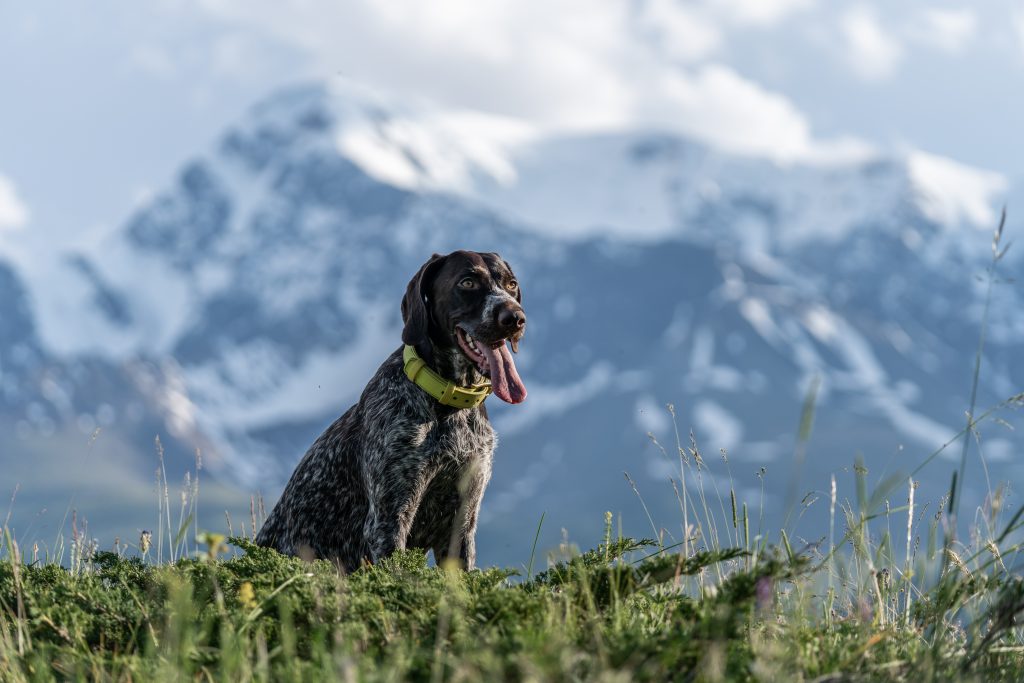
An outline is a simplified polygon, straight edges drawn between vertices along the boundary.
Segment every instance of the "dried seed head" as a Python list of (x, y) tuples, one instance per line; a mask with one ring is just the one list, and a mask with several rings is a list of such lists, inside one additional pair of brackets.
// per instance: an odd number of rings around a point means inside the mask
[(140, 534), (139, 544), (139, 548), (141, 552), (145, 555), (149, 550), (151, 546), (152, 537), (152, 533), (147, 530), (143, 530)]
[(949, 559), (966, 577), (970, 578), (971, 574), (965, 563), (962, 560), (956, 552), (948, 548), (946, 552)]
[(997, 561), (1001, 561), (1001, 554), (996, 544), (989, 540), (986, 544), (986, 548), (992, 555)]

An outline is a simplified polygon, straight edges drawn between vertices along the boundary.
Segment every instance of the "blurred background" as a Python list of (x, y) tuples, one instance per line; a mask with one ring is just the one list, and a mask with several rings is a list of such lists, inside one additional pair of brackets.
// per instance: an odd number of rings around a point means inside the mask
[[(870, 485), (899, 480), (898, 505), (909, 473), (964, 428), (992, 263), (992, 237), (1004, 203), (1009, 213), (1000, 248), (1021, 236), (1024, 219), (1024, 4), (1003, 2), (823, 2), (819, 0), (728, 0), (343, 2), (198, 0), (0, 3), (0, 495), (13, 497), (6, 519), (23, 546), (71, 534), (69, 512), (103, 548), (157, 526), (160, 451), (176, 518), (178, 489), (193, 487), (201, 452), (199, 527), (217, 531), (249, 521), (250, 495), (263, 495), (268, 510), (307, 445), (353, 402), (376, 367), (399, 343), (399, 301), (409, 278), (431, 253), (463, 248), (502, 252), (522, 280), (530, 328), (517, 362), (530, 396), (521, 407), (488, 402), (501, 439), (478, 538), (481, 564), (524, 564), (542, 514), (541, 551), (565, 537), (589, 547), (601, 540), (605, 510), (629, 533), (681, 538), (678, 445), (701, 449), (703, 485), (737, 495), (776, 529), (789, 509), (797, 538), (819, 538), (832, 475), (841, 500), (854, 497), (854, 459), (862, 456)], [(1023, 390), (1024, 318), (1017, 275), (1024, 249), (1014, 248), (996, 265), (979, 378), (978, 413)], [(1021, 476), (1019, 411), (999, 410), (975, 429), (967, 456), (965, 505), (979, 505), (1001, 483)], [(919, 498), (937, 507), (963, 454), (959, 440), (918, 473)]]

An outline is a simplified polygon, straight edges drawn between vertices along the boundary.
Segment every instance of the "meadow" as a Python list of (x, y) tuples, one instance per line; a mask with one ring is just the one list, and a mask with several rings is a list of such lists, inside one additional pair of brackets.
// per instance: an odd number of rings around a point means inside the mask
[[(651, 521), (650, 539), (623, 538), (612, 513), (595, 522), (596, 549), (581, 551), (568, 541), (539, 558), (536, 540), (518, 569), (491, 568), (465, 572), (454, 566), (433, 566), (421, 551), (406, 551), (345, 576), (327, 561), (304, 562), (252, 544), (262, 511), (257, 503), (239, 535), (206, 533), (194, 521), (200, 490), (197, 475), (172, 499), (165, 476), (157, 484), (160, 525), (130, 542), (102, 551), (71, 519), (67, 533), (48, 545), (19, 543), (5, 524), (0, 549), (0, 681), (94, 680), (423, 681), (531, 680), (542, 681), (1019, 681), (1024, 679), (1024, 585), (1020, 573), (1024, 508), (1009, 507), (1007, 486), (994, 486), (976, 510), (961, 509), (958, 482), (963, 482), (980, 424), (1024, 406), (1024, 392), (986, 409), (974, 404), (985, 342), (981, 334), (965, 424), (957, 437), (917, 463), (915, 470), (869, 486), (868, 472), (860, 462), (853, 463), (854, 489), (841, 492), (834, 477), (826, 484), (827, 536), (794, 543), (793, 527), (810, 502), (794, 500), (782, 528), (765, 529), (763, 512), (738, 500), (729, 469), (727, 454), (706, 456), (691, 438), (658, 447), (677, 473), (670, 479), (679, 507), (679, 531), (671, 535)], [(921, 491), (913, 476), (927, 467), (938, 467), (940, 453), (962, 449), (947, 491)], [(805, 401), (794, 461), (803, 460), (813, 430), (814, 388)], [(1002, 252), (996, 232), (989, 288)]]
[[(933, 506), (926, 505), (912, 478), (868, 490), (866, 468), (855, 466), (856, 490), (851, 500), (840, 496), (831, 481), (829, 537), (797, 549), (785, 531), (757, 534), (761, 514), (737, 503), (735, 493), (706, 486), (712, 467), (693, 442), (674, 446), (680, 476), (672, 478), (687, 533), (673, 544), (654, 526), (652, 539), (620, 538), (611, 512), (605, 516), (603, 539), (595, 550), (580, 552), (568, 541), (539, 562), (535, 547), (520, 570), (494, 568), (465, 572), (454, 566), (433, 567), (421, 551), (406, 551), (345, 576), (324, 560), (308, 563), (254, 545), (249, 537), (198, 532), (193, 520), (200, 489), (193, 478), (172, 514), (167, 483), (161, 481), (160, 528), (111, 551), (101, 551), (73, 523), (66, 544), (21, 548), (6, 526), (0, 560), (0, 678), (4, 681), (89, 680), (424, 680), (707, 680), (946, 680), (1019, 681), (1024, 673), (1024, 642), (1018, 620), (1024, 612), (1024, 584), (1018, 571), (1024, 510), (1005, 510), (1005, 488), (996, 489), (976, 512), (968, 537), (956, 538), (955, 486)], [(1024, 393), (979, 416), (979, 420), (1024, 404)], [(254, 504), (249, 530), (258, 526), (261, 506)]]

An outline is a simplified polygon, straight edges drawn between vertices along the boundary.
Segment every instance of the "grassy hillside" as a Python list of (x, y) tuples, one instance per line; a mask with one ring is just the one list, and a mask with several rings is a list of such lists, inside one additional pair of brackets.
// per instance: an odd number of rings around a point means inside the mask
[[(1000, 490), (979, 513), (974, 536), (965, 542), (944, 541), (943, 527), (951, 524), (944, 504), (936, 512), (913, 502), (913, 486), (892, 496), (908, 496), (897, 506), (859, 486), (855, 501), (830, 500), (834, 538), (796, 549), (783, 529), (774, 544), (751, 534), (748, 510), (699, 486), (708, 468), (697, 450), (680, 449), (680, 478), (690, 478), (692, 495), (679, 499), (691, 526), (684, 542), (672, 545), (613, 537), (611, 514), (607, 515), (604, 541), (596, 550), (580, 553), (566, 543), (534, 574), (532, 557), (521, 574), (496, 568), (466, 573), (454, 567), (431, 567), (423, 554), (412, 550), (343, 577), (327, 562), (308, 563), (253, 546), (248, 539), (203, 534), (190, 546), (193, 530), (186, 515), (175, 533), (140, 539), (141, 546), (102, 553), (73, 536), (61, 557), (42, 557), (38, 548), (22, 549), (7, 532), (0, 562), (0, 681), (67, 680), (581, 680), (940, 680), (1019, 681), (1024, 675), (1024, 640), (1016, 622), (1024, 610), (1024, 582), (1013, 572), (1020, 546), (1010, 543), (1024, 523), (1020, 511), (1005, 521)], [(150, 543), (159, 539), (167, 547), (161, 563)]]

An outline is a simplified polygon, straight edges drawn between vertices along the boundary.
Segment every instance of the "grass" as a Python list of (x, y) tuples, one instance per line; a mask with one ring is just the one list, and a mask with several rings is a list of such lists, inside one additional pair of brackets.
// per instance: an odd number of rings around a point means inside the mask
[[(847, 527), (838, 545), (794, 549), (783, 529), (775, 545), (746, 535), (744, 515), (730, 516), (720, 535), (705, 528), (722, 520), (693, 505), (691, 539), (672, 546), (614, 536), (609, 514), (602, 544), (583, 554), (563, 546), (561, 559), (531, 578), (501, 568), (464, 572), (453, 567), (431, 567), (421, 551), (407, 551), (343, 577), (327, 562), (306, 563), (253, 545), (250, 539), (200, 534), (198, 548), (171, 562), (150, 561), (154, 553), (91, 551), (69, 566), (26, 558), (8, 532), (0, 568), (0, 680), (423, 680), (950, 680), (1019, 681), (1024, 668), (1024, 641), (1016, 620), (1024, 613), (1024, 582), (1012, 572), (1021, 546), (1010, 542), (1024, 522), (1021, 511), (1004, 521), (996, 498), (984, 511), (993, 534), (945, 551), (936, 537), (948, 512), (924, 515), (910, 484), (907, 503), (873, 516), (869, 497), (831, 504)], [(900, 520), (907, 536), (900, 552), (886, 528), (892, 519)], [(687, 449), (694, 478), (703, 459)], [(730, 542), (713, 548), (706, 540), (714, 536)], [(929, 539), (919, 548), (922, 530)]]
[[(923, 459), (909, 477), (891, 477), (870, 491), (863, 462), (854, 463), (854, 496), (842, 497), (834, 476), (829, 484), (828, 536), (802, 547), (793, 546), (793, 526), (810, 504), (790, 489), (783, 528), (768, 533), (763, 514), (738, 501), (727, 457), (706, 459), (692, 436), (667, 448), (654, 441), (679, 474), (670, 481), (679, 504), (681, 535), (671, 539), (651, 521), (652, 538), (633, 540), (613, 533), (613, 516), (606, 514), (603, 537), (594, 550), (580, 553), (566, 541), (535, 574), (540, 521), (524, 572), (493, 568), (468, 572), (449, 566), (433, 567), (421, 551), (405, 551), (346, 576), (325, 561), (306, 563), (251, 544), (263, 512), (256, 500), (238, 538), (198, 531), (200, 458), (174, 506), (162, 464), (157, 476), (157, 527), (132, 544), (101, 552), (70, 514), (71, 536), (47, 548), (21, 548), (5, 525), (0, 550), (0, 681), (97, 680), (475, 681), (480, 680), (649, 681), (676, 680), (715, 681), (1018, 681), (1024, 679), (1024, 582), (1020, 575), (1024, 508), (1009, 512), (1006, 487), (992, 489), (963, 536), (956, 516), (971, 440), (978, 438), (978, 425), (1011, 407), (1024, 407), (1023, 393), (981, 412), (975, 406), (984, 335), (975, 362), (967, 424), (954, 439)], [(913, 477), (961, 438), (963, 451), (949, 491), (930, 501)], [(795, 462), (803, 462), (811, 439), (817, 383), (814, 379), (800, 417)], [(993, 246), (990, 286), (1001, 254), (999, 226)]]

